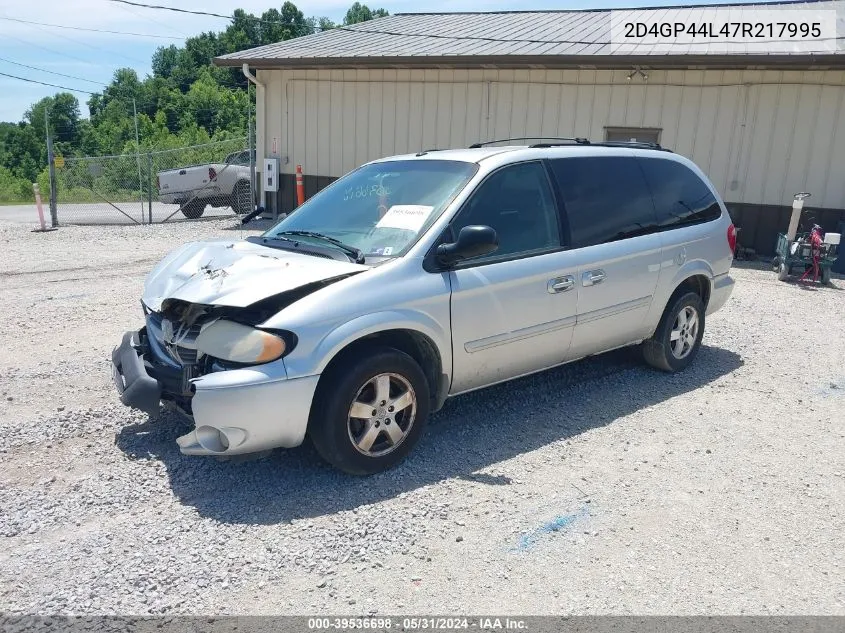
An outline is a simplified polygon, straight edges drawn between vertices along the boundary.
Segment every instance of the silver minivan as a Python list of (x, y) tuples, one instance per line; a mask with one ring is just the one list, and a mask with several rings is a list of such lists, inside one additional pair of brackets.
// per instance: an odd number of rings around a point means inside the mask
[(726, 304), (735, 283), (729, 275), (737, 236), (725, 206), (705, 175), (689, 160), (659, 148), (633, 144), (590, 143), (581, 139), (570, 143), (431, 151), (373, 161), (340, 178), (260, 236), (189, 243), (169, 254), (148, 276), (143, 291), (144, 328), (126, 333), (113, 354), (113, 377), (123, 403), (157, 416), (162, 402), (192, 417), (195, 428), (177, 440), (183, 454), (227, 456), (300, 445), (308, 435), (319, 453), (335, 467), (352, 474), (372, 474), (397, 464), (416, 444), (429, 417), (447, 398), (623, 346), (640, 345), (644, 361), (660, 370), (677, 373), (692, 362), (701, 344), (706, 317)]

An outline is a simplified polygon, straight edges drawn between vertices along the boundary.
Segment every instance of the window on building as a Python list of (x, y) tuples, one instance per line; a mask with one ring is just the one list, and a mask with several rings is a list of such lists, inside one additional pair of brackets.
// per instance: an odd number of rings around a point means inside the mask
[(505, 167), (496, 172), (483, 182), (454, 220), (451, 226), (456, 236), (464, 226), (477, 225), (487, 225), (496, 230), (500, 247), (487, 258), (493, 258), (548, 250), (560, 246), (558, 217), (545, 168), (538, 162), (528, 162)]
[(651, 196), (646, 184), (642, 171), (634, 158), (620, 157), (576, 157), (551, 160), (552, 171), (562, 197), (571, 232), (571, 248), (578, 248), (605, 243), (651, 233), (657, 231), (657, 221)]
[(653, 197), (659, 226), (663, 228), (695, 224), (715, 220), (721, 216), (721, 208), (708, 186), (691, 170), (684, 164), (671, 160), (641, 158), (637, 160), (642, 168)]
[(630, 142), (651, 143), (658, 144), (660, 139), (660, 128), (617, 127), (605, 127), (605, 140), (613, 142)]

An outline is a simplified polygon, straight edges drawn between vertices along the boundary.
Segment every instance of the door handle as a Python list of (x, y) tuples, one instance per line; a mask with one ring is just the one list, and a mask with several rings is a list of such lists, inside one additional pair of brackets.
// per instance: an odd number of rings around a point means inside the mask
[(582, 277), (582, 285), (586, 287), (595, 285), (600, 283), (604, 281), (606, 277), (606, 273), (602, 270), (592, 270), (584, 273)]
[(575, 278), (571, 275), (570, 275), (550, 279), (547, 285), (547, 289), (549, 293), (554, 294), (567, 291), (573, 288), (575, 284)]

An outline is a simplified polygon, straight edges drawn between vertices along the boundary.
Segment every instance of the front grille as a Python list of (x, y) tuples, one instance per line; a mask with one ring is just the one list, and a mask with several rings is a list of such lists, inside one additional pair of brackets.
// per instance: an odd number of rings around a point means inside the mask
[(166, 325), (161, 314), (156, 312), (150, 312), (147, 316), (148, 330), (172, 360), (181, 365), (193, 365), (198, 361), (199, 353), (195, 346), (195, 341), (201, 330), (201, 324), (195, 324), (188, 328), (180, 328), (179, 324), (171, 323)]

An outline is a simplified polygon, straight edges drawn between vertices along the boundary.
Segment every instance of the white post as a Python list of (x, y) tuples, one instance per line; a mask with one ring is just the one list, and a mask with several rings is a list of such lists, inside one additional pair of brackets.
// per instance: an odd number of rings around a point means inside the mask
[(805, 198), (810, 196), (810, 194), (802, 191), (801, 193), (795, 194), (792, 206), (792, 212), (787, 233), (787, 239), (790, 243), (794, 241), (796, 236)]
[(47, 231), (46, 227), (42, 204), (41, 194), (39, 185), (37, 183), (33, 183), (33, 188), (35, 196), (37, 209), (40, 223), (40, 231)]

